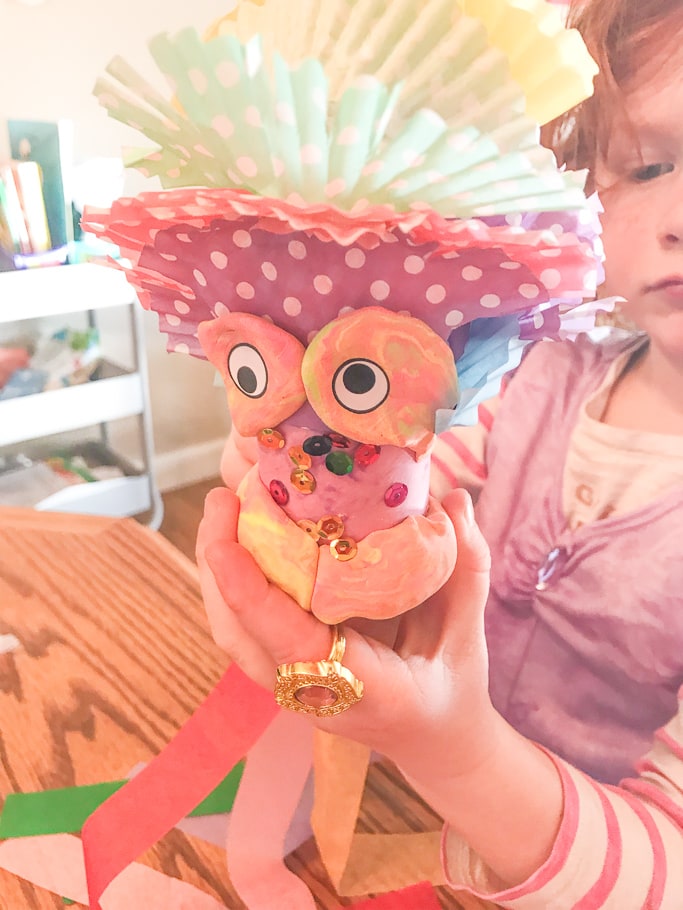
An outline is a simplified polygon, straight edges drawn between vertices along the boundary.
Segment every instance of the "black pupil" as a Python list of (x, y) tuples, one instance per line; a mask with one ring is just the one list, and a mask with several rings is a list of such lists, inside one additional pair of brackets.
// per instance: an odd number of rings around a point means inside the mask
[(241, 366), (238, 370), (237, 375), (237, 383), (242, 390), (247, 394), (253, 394), (257, 389), (257, 377), (253, 370), (249, 367), (245, 366)]
[(375, 374), (371, 367), (364, 363), (356, 363), (351, 365), (344, 371), (343, 378), (343, 382), (346, 389), (351, 393), (360, 395), (368, 392), (375, 386)]

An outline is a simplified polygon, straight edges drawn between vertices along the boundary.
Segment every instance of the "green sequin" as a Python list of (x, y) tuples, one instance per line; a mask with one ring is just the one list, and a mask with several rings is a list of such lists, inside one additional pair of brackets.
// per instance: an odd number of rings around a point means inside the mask
[(326, 468), (331, 472), (339, 476), (350, 474), (353, 470), (354, 464), (353, 458), (348, 454), (342, 451), (332, 451), (326, 456), (325, 460)]

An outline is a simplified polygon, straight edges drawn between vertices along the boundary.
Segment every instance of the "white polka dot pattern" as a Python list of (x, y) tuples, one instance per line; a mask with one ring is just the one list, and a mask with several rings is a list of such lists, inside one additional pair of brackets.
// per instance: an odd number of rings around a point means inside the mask
[[(273, 232), (262, 229), (264, 202), (236, 196), (237, 213), (225, 209), (230, 191), (187, 190), (179, 204), (177, 192), (164, 192), (115, 204), (109, 219), (97, 213), (97, 228), (128, 249), (143, 241), (141, 257), (130, 273), (148, 305), (160, 312), (162, 330), (168, 333), (170, 348), (185, 344), (193, 355), (202, 356), (194, 335), (198, 323), (226, 311), (252, 312), (268, 318), (303, 341), (341, 314), (366, 306), (380, 306), (420, 318), (444, 338), (468, 331), (468, 324), (477, 319), (504, 317), (516, 311), (524, 314), (520, 329), (529, 337), (555, 336), (561, 329), (559, 305), (569, 313), (599, 276), (576, 217), (553, 213), (510, 225), (506, 218), (435, 223), (428, 209), (421, 217), (412, 212), (410, 229), (399, 228), (402, 216), (392, 216), (394, 227), (378, 220), (372, 206), (345, 221), (341, 212), (330, 210), (328, 223), (316, 211), (316, 231), (282, 230), (282, 210)], [(322, 228), (324, 223), (350, 240), (335, 244)], [(560, 217), (570, 230), (557, 236)], [(550, 297), (557, 297), (558, 304), (547, 306)], [(306, 221), (297, 208), (296, 221)]]

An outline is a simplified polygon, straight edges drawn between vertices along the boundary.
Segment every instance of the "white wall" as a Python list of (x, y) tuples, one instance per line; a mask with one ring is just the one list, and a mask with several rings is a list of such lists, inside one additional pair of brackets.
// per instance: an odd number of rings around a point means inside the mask
[[(0, 0), (0, 159), (8, 156), (8, 143), (4, 121), (9, 118), (45, 120), (68, 118), (75, 122), (75, 163), (97, 156), (117, 156), (123, 145), (145, 145), (146, 139), (108, 117), (92, 95), (92, 87), (110, 59), (118, 53), (166, 92), (146, 48), (146, 41), (155, 34), (193, 25), (201, 30), (230, 9), (232, 0), (68, 0), (46, 0), (38, 6), (27, 6), (19, 0)], [(188, 461), (208, 463), (202, 453), (219, 451), (219, 440), (225, 436), (229, 424), (222, 389), (213, 386), (214, 371), (209, 365), (192, 358), (165, 354), (165, 340), (156, 329), (156, 317), (147, 313), (146, 333), (153, 404), (155, 444), (164, 466), (164, 483), (173, 483), (175, 461), (184, 464), (179, 480), (194, 480)], [(135, 193), (153, 186), (132, 172), (126, 179), (125, 193)], [(206, 468), (197, 468), (196, 474), (206, 473)]]

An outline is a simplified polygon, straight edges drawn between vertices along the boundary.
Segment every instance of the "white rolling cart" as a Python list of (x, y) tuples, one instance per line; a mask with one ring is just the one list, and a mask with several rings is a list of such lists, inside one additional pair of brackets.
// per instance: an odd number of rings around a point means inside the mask
[[(0, 401), (0, 453), (18, 444), (72, 431), (88, 430), (89, 439), (83, 447), (103, 464), (116, 464), (125, 476), (70, 486), (38, 502), (37, 509), (115, 516), (135, 516), (156, 529), (161, 523), (163, 506), (153, 475), (153, 444), (146, 364), (140, 308), (134, 291), (120, 271), (90, 263), (0, 272), (0, 328), (11, 323), (84, 312), (90, 326), (96, 326), (99, 311), (115, 307), (127, 308), (130, 321), (130, 339), (134, 360), (132, 371), (105, 360), (97, 378), (86, 383)], [(114, 451), (110, 443), (109, 424), (113, 421), (136, 416), (140, 435), (138, 464), (132, 463), (123, 453)]]

